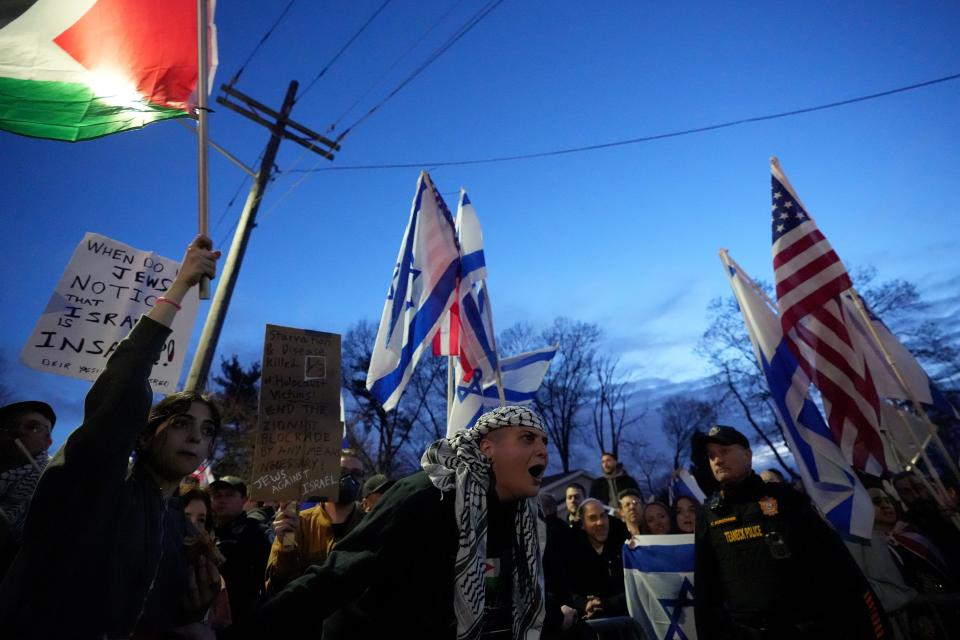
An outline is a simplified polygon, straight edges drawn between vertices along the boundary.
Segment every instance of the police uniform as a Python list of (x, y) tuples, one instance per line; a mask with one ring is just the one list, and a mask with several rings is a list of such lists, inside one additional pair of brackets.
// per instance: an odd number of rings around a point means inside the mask
[[(816, 640), (889, 637), (880, 606), (837, 534), (815, 511), (808, 498), (785, 483), (765, 483), (753, 473), (737, 484), (727, 485), (713, 494), (699, 510), (696, 528), (695, 575), (695, 611), (698, 639), (783, 639), (816, 638)], [(708, 442), (750, 445), (744, 436), (730, 427), (716, 427), (694, 444), (700, 455)]]

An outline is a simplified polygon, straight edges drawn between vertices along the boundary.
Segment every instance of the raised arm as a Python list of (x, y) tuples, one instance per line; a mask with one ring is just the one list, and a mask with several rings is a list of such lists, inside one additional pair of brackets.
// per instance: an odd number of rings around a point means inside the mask
[(219, 252), (211, 251), (210, 239), (199, 235), (187, 249), (177, 276), (166, 293), (120, 343), (86, 397), (83, 423), (70, 437), (62, 452), (58, 454), (53, 464), (74, 466), (78, 460), (85, 468), (95, 463), (100, 470), (112, 477), (125, 475), (127, 459), (147, 421), (152, 395), (148, 380), (154, 364), (159, 357), (174, 318), (187, 292), (205, 275), (213, 277)]

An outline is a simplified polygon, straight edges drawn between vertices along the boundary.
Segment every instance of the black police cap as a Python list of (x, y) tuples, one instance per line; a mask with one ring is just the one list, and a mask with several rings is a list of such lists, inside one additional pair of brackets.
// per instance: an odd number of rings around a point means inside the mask
[(732, 427), (723, 425), (715, 425), (706, 433), (697, 433), (693, 445), (693, 455), (705, 453), (706, 445), (711, 442), (723, 445), (729, 445), (736, 444), (748, 449), (751, 448), (748, 439), (740, 432)]

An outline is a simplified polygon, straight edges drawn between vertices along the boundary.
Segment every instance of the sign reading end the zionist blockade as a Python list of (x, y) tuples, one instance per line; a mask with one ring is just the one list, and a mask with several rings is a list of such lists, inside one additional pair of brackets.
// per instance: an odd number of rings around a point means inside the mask
[(340, 457), (342, 430), (340, 415), (341, 340), (339, 335), (314, 331), (267, 325), (264, 346), (257, 433), (253, 470), (248, 488), (252, 500), (272, 501), (311, 497), (336, 498), (339, 491)]
[[(146, 314), (171, 285), (180, 267), (178, 262), (134, 248), (101, 235), (88, 232), (79, 244), (21, 354), (21, 361), (34, 369), (87, 380), (95, 380), (120, 341), (127, 335), (142, 314)], [(152, 371), (149, 380), (154, 392), (167, 394), (175, 392), (198, 307), (198, 295), (192, 290), (184, 299), (172, 325), (172, 330)]]

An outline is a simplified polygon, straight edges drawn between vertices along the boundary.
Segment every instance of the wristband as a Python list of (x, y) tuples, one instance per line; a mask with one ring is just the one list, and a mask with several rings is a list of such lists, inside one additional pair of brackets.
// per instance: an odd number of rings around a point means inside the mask
[(181, 305), (165, 297), (161, 296), (156, 299), (157, 303), (163, 302), (167, 303), (175, 307), (178, 311), (182, 310)]

